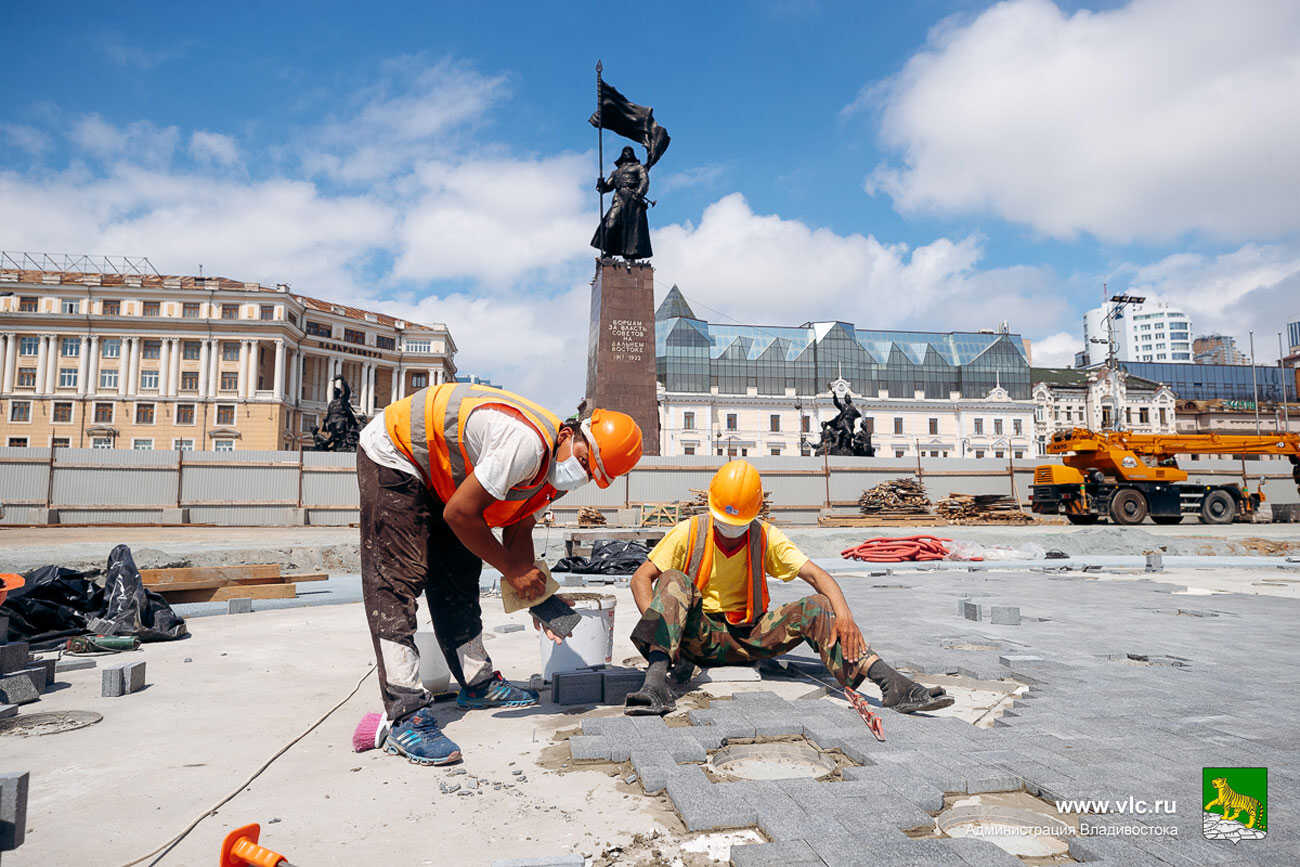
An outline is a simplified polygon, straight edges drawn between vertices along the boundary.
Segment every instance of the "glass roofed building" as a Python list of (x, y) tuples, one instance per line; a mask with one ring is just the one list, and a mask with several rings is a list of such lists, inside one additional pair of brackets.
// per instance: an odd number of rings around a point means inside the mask
[(881, 455), (951, 457), (1032, 457), (1033, 413), (1028, 352), (1024, 340), (1008, 331), (934, 332), (867, 330), (842, 321), (805, 323), (799, 326), (762, 326), (709, 322), (696, 317), (680, 290), (673, 286), (656, 312), (656, 360), (664, 454), (808, 454), (820, 437), (821, 424), (838, 414), (831, 398), (831, 382), (845, 380)]

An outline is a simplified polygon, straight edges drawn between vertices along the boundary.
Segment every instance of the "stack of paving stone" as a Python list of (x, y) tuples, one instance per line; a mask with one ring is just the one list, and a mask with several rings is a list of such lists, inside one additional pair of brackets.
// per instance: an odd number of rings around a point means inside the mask
[(954, 493), (935, 504), (935, 512), (953, 524), (982, 523), (1020, 524), (1032, 522), (1032, 518), (1023, 511), (1020, 506), (1007, 495), (993, 494), (974, 494)]
[[(680, 516), (684, 518), (707, 513), (708, 509), (708, 496), (707, 491), (699, 489), (690, 489), (694, 499), (687, 501), (680, 501)], [(758, 514), (759, 519), (769, 520), (772, 506), (772, 497), (770, 491), (764, 490), (763, 501)]]
[[(52, 658), (44, 660), (31, 658), (28, 642), (18, 641), (4, 641), (0, 646), (0, 718), (17, 714), (17, 706), (36, 701), (54, 680), (56, 661)], [(8, 635), (8, 617), (0, 614), (0, 638)]]
[(863, 492), (858, 501), (860, 510), (865, 515), (880, 516), (930, 514), (931, 501), (927, 497), (923, 482), (917, 477), (905, 477), (885, 481)]
[(583, 506), (579, 508), (577, 519), (579, 527), (589, 527), (602, 526), (606, 525), (607, 521), (604, 515), (598, 508), (590, 506)]

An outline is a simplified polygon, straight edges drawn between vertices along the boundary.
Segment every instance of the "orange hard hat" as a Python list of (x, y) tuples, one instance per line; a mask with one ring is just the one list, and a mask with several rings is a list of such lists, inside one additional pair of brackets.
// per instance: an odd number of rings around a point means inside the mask
[(746, 460), (733, 460), (722, 466), (714, 476), (709, 486), (708, 501), (710, 512), (714, 520), (734, 526), (747, 525), (757, 517), (763, 502), (763, 493), (760, 475), (756, 468)]
[(590, 469), (594, 480), (600, 488), (608, 488), (615, 477), (625, 474), (634, 467), (642, 455), (642, 432), (636, 422), (626, 413), (604, 409), (595, 409), (590, 417), (581, 421), (581, 429), (590, 449), (592, 458)]

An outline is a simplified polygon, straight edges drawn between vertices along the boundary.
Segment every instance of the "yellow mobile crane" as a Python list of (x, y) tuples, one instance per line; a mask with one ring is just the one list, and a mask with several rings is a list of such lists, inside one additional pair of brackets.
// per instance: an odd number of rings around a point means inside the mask
[(1177, 466), (1176, 456), (1186, 454), (1222, 455), (1288, 455), (1294, 479), (1300, 489), (1300, 435), (1286, 432), (1269, 435), (1202, 434), (1140, 434), (1127, 431), (1093, 431), (1075, 428), (1054, 433), (1045, 450), (1050, 454), (1063, 454), (1063, 465), (1041, 465), (1036, 468), (1031, 496), (1033, 512), (1044, 514), (1064, 514), (1072, 524), (1093, 524), (1108, 515), (1116, 524), (1140, 524), (1148, 515), (1158, 524), (1178, 524), (1186, 514), (1197, 514), (1203, 524), (1228, 524), (1238, 517), (1252, 516), (1264, 498), (1261, 490), (1251, 494), (1243, 484), (1204, 485), (1187, 483), (1188, 473)]

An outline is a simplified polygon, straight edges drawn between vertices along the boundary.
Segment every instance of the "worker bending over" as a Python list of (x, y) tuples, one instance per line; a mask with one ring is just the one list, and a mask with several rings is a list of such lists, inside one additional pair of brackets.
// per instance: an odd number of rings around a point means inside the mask
[[(442, 733), (432, 711), (433, 696), (422, 687), (415, 641), (417, 598), (422, 592), (449, 669), (460, 685), (457, 703), (461, 708), (522, 707), (537, 704), (538, 694), (505, 681), (495, 669), (483, 643), (478, 584), (483, 560), (498, 569), (524, 600), (541, 599), (547, 580), (536, 566), (532, 537), (535, 516), (556, 498), (593, 480), (603, 488), (634, 466), (642, 454), (642, 431), (627, 414), (597, 408), (588, 419), (565, 421), (530, 400), (503, 390), (478, 385), (450, 383), (424, 389), (391, 405), (362, 430), (357, 458), (360, 504), (362, 594), (377, 659), (380, 690), (390, 727), (384, 749), (423, 764), (446, 764), (460, 759), (459, 747)], [(499, 542), (492, 528), (504, 528)]]
[[(867, 645), (835, 579), (813, 563), (775, 526), (756, 518), (764, 499), (759, 472), (745, 460), (726, 463), (715, 475), (708, 490), (709, 512), (678, 523), (656, 546), (631, 578), (631, 590), (642, 616), (630, 637), (649, 663), (643, 689), (627, 696), (625, 712), (632, 715), (666, 714), (676, 707), (666, 679), (670, 665), (689, 668), (751, 663), (780, 655), (806, 641), (819, 654), (824, 665), (842, 684), (855, 688), (867, 677), (881, 688), (884, 705), (904, 713), (938, 709), (954, 703), (941, 687), (927, 688), (891, 668)], [(785, 582), (800, 576), (818, 592), (770, 610), (766, 579), (768, 575)]]

